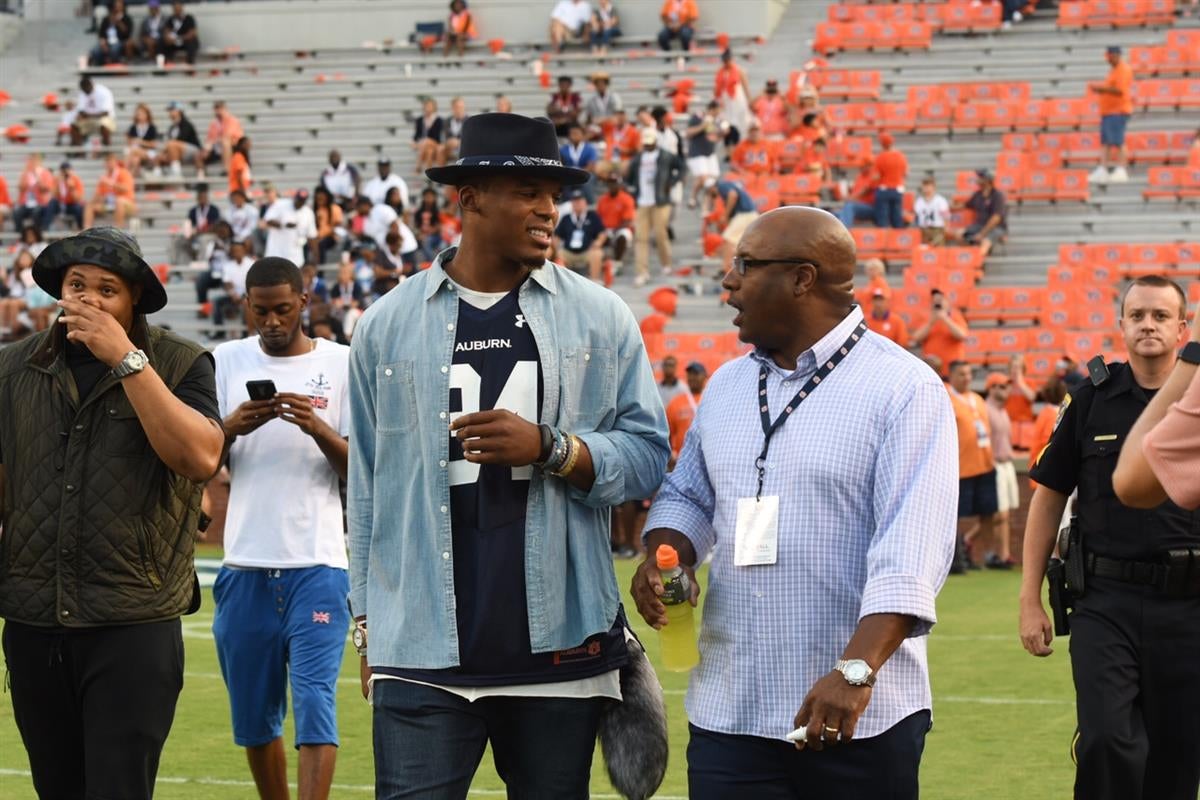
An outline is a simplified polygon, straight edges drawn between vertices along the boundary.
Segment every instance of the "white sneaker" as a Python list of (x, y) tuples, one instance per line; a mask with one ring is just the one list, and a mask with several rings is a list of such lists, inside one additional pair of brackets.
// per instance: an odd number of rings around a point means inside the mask
[(154, 178), (162, 178), (163, 175), (161, 167), (157, 165), (155, 165), (150, 172), (150, 176)]
[(1012, 17), (1012, 22), (1017, 23), (1021, 22), (1024, 18), (1022, 12), (1018, 11), (1014, 11)]
[(671, 276), (674, 272), (674, 268), (671, 266), (663, 266), (661, 272), (662, 270), (662, 275), (667, 277)]
[(1125, 167), (1118, 167), (1108, 174), (1108, 181), (1112, 183), (1123, 183), (1128, 182), (1129, 176)]
[(1108, 182), (1109, 178), (1109, 171), (1103, 166), (1099, 166), (1089, 174), (1089, 181), (1092, 183), (1103, 184)]
[(173, 177), (182, 177), (182, 172), (181, 163), (178, 161), (172, 161), (170, 164), (170, 172)]
[(647, 276), (643, 275), (639, 275), (634, 278), (633, 284), (634, 288), (640, 288), (644, 286), (648, 281)]

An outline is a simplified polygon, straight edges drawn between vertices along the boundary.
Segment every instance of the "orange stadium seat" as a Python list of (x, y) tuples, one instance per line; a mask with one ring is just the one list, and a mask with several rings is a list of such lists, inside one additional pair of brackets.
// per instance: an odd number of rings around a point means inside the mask
[(915, 111), (914, 130), (925, 131), (946, 131), (951, 125), (955, 105), (944, 99), (936, 99), (936, 98), (918, 106), (907, 106)]
[(1039, 131), (1046, 128), (1047, 110), (1048, 100), (1036, 98), (1016, 103), (1014, 123), (1014, 130), (1028, 130)]
[(1028, 345), (1031, 350), (1062, 352), (1065, 344), (1065, 335), (1061, 329), (1042, 326), (1031, 329), (1028, 336)]
[(859, 259), (863, 260), (871, 258), (883, 258), (886, 247), (886, 237), (887, 229), (861, 228), (856, 227), (850, 230), (856, 244)]
[(822, 70), (809, 73), (808, 82), (819, 90), (822, 96), (846, 99), (878, 100), (881, 92), (881, 77), (879, 71), (835, 70)]
[(1188, 289), (1188, 301), (1190, 306), (1194, 307), (1200, 304), (1200, 281), (1196, 282), (1192, 282)]
[(1083, 131), (1064, 135), (1062, 140), (1063, 144), (1060, 150), (1064, 161), (1070, 163), (1093, 163), (1099, 161), (1103, 150), (1098, 132)]
[(1058, 264), (1067, 267), (1080, 267), (1084, 265), (1088, 262), (1089, 256), (1085, 245), (1081, 243), (1074, 244), (1060, 244), (1058, 250)]
[(1124, 243), (1096, 243), (1085, 246), (1089, 263), (1101, 265), (1108, 265), (1117, 269), (1124, 269), (1130, 262), (1130, 254), (1129, 245)]
[(997, 30), (1002, 26), (1000, 3), (981, 4), (972, 0), (951, 0), (940, 8), (941, 23), (940, 27), (943, 32), (973, 32)]
[(1143, 25), (1174, 25), (1176, 0), (1142, 0), (1144, 7), (1144, 16)]
[(1046, 101), (1046, 123), (1047, 127), (1069, 128), (1078, 129), (1082, 123), (1084, 115), (1084, 98), (1051, 98)]
[(1096, 355), (1105, 353), (1109, 348), (1109, 333), (1095, 330), (1067, 330), (1064, 351), (1078, 362), (1086, 362)]
[(1176, 245), (1175, 252), (1175, 264), (1178, 271), (1195, 274), (1200, 269), (1200, 244), (1195, 244), (1184, 242)]
[(776, 192), (762, 191), (752, 192), (748, 192), (754, 201), (757, 209), (761, 214), (780, 206), (780, 195)]
[(1054, 178), (1053, 197), (1054, 201), (1074, 201), (1087, 202), (1090, 196), (1087, 170), (1063, 169), (1053, 171)]
[(1188, 75), (1194, 75), (1200, 72), (1200, 44), (1193, 44), (1189, 46), (1178, 47), (1166, 46), (1158, 48), (1159, 58), (1156, 68), (1156, 74), (1162, 76), (1173, 75), (1177, 76)]
[(1060, 3), (1057, 24), (1059, 28), (1081, 28), (1086, 27), (1089, 9), (1087, 3), (1077, 0), (1069, 0)]
[(1022, 151), (1015, 151), (1003, 150), (996, 155), (995, 170), (998, 172), (1007, 171), (1009, 172), (1020, 173), (1027, 169), (1029, 164), (1029, 153)]
[(1164, 273), (1173, 271), (1177, 263), (1178, 251), (1177, 245), (1170, 243), (1136, 243), (1129, 246), (1129, 277), (1136, 277), (1144, 275)]
[(1003, 296), (1001, 314), (1000, 318), (1004, 321), (1027, 321), (1034, 322), (1039, 318), (1045, 291), (1043, 287), (1009, 287), (1002, 290)]
[(1010, 132), (1004, 134), (1002, 138), (1002, 148), (1006, 150), (1025, 151), (1030, 150), (1037, 146), (1039, 138), (1038, 134), (1029, 132)]
[(798, 139), (790, 139), (780, 143), (776, 152), (776, 156), (781, 172), (791, 172), (803, 157), (807, 149), (807, 143)]
[(964, 315), (969, 322), (990, 321), (999, 321), (1001, 312), (1003, 308), (1003, 289), (995, 287), (975, 287), (968, 292), (966, 308)]
[(842, 167), (850, 167), (861, 163), (865, 159), (870, 159), (872, 155), (873, 145), (870, 137), (862, 136), (845, 136), (832, 141), (827, 151), (827, 157), (831, 166)]
[(783, 177), (779, 197), (781, 202), (788, 205), (808, 205), (818, 203), (821, 187), (821, 180), (819, 175), (809, 174), (796, 174)]
[(1166, 198), (1176, 199), (1200, 197), (1200, 168), (1187, 166), (1180, 167), (1167, 166), (1165, 167), (1151, 167), (1148, 171), (1148, 187), (1143, 192), (1143, 198), (1148, 199)]

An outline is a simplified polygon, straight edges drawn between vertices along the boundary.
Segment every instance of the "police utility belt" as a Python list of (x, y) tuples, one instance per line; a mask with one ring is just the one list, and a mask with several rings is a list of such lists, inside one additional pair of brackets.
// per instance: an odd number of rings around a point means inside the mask
[(1200, 549), (1177, 549), (1168, 551), (1156, 562), (1117, 559), (1090, 553), (1084, 553), (1084, 567), (1088, 575), (1133, 584), (1150, 586), (1171, 597), (1200, 597)]

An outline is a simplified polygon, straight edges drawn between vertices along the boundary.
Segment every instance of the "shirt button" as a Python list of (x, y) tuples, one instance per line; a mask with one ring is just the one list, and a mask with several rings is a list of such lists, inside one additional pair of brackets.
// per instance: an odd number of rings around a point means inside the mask
[(450, 552), (443, 552), (442, 555), (443, 560), (449, 560), (450, 556)]
[(585, 353), (584, 356), (584, 360), (586, 361), (590, 361), (590, 353)]
[(388, 368), (384, 370), (384, 372), (385, 376), (389, 376), (389, 377), (393, 374), (393, 370), (390, 368)]
[(440, 508), (441, 513), (445, 513), (448, 511), (448, 507), (445, 505), (441, 505)]
[(445, 460), (440, 460), (439, 462), (439, 466), (443, 468), (447, 467), (447, 461)]
[(73, 427), (75, 431), (80, 431), (84, 430), (84, 426), (81, 424), (77, 424)]
[(439, 418), (444, 420), (447, 416), (446, 411), (445, 413), (444, 411), (439, 413)]
[(441, 372), (444, 373), (448, 373), (449, 366), (443, 365), (441, 368)]
[(115, 416), (116, 412), (116, 410), (112, 408), (108, 409), (108, 415), (111, 416)]
[(452, 331), (454, 330), (454, 324), (452, 323), (448, 323), (447, 326), (447, 330)]
[(60, 612), (62, 617), (68, 617), (69, 615), (69, 611), (65, 609), (64, 609)]
[(65, 487), (67, 492), (71, 492), (75, 491), (75, 487), (73, 484), (69, 484)]

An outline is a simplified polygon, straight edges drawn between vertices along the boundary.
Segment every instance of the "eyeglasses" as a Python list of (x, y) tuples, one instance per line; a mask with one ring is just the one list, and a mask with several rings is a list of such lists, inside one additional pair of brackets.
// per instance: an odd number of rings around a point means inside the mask
[(739, 275), (745, 276), (748, 269), (773, 264), (794, 264), (818, 266), (814, 261), (802, 259), (750, 259), (740, 256), (735, 256), (732, 260), (732, 265)]

